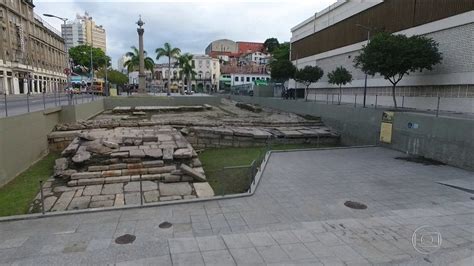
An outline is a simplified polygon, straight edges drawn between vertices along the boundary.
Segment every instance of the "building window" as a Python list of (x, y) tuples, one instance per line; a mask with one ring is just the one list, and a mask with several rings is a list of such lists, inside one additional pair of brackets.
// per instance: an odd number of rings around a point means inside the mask
[(252, 77), (252, 81), (255, 81), (255, 77)]
[(237, 76), (233, 79), (237, 82), (239, 81), (239, 77)]
[(250, 82), (250, 77), (246, 77), (246, 81), (249, 82)]
[(243, 75), (240, 79), (241, 82), (244, 82), (244, 78)]

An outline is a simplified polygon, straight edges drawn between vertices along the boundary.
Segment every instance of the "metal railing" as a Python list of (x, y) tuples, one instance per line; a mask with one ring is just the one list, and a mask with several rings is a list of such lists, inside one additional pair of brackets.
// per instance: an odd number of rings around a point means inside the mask
[(68, 93), (63, 90), (52, 91), (54, 92), (42, 93), (37, 93), (15, 94), (10, 95), (5, 93), (0, 94), (1, 99), (0, 102), (0, 117), (7, 117), (46, 109), (60, 106), (81, 104), (95, 101), (103, 98), (103, 96), (92, 93)]

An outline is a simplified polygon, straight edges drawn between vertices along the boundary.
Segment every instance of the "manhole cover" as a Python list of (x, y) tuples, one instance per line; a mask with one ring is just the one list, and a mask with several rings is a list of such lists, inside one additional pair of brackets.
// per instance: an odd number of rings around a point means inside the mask
[(136, 238), (136, 236), (128, 234), (127, 234), (120, 236), (115, 239), (115, 243), (120, 244), (129, 244), (134, 242)]
[(363, 209), (367, 209), (367, 206), (364, 204), (357, 202), (351, 201), (347, 201), (343, 204), (347, 207), (354, 209), (358, 209), (362, 210)]
[(166, 229), (171, 227), (172, 225), (172, 224), (168, 222), (164, 222), (160, 224), (159, 223), (159, 228), (161, 228)]

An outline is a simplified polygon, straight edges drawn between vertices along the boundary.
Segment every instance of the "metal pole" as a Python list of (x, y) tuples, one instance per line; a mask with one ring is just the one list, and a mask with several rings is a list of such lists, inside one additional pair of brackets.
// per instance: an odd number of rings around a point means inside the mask
[(439, 115), (439, 111), (440, 101), (440, 97), (438, 96), (437, 104), (436, 117), (440, 116)]
[(327, 104), (329, 104), (329, 94), (327, 92)]
[[(365, 73), (364, 90), (364, 96), (363, 103), (363, 107), (366, 108), (366, 103), (367, 87), (367, 81), (368, 77), (367, 73)], [(371, 43), (370, 42), (370, 34), (371, 30), (369, 28), (367, 31), (368, 35), (367, 36), (367, 44)]]
[(7, 98), (7, 94), (5, 91), (4, 96), (5, 109), (5, 113), (6, 117), (8, 117), (8, 113)]
[(43, 181), (39, 181), (40, 185), (40, 189), (41, 203), (42, 212), (43, 216), (45, 214), (44, 201), (43, 186)]
[(377, 109), (378, 95), (376, 95), (375, 104), (375, 109)]
[(332, 94), (331, 100), (331, 104), (334, 104), (334, 94)]
[(357, 104), (357, 94), (355, 94), (354, 108), (356, 108)]
[(42, 94), (43, 102), (44, 109), (46, 109), (45, 96), (45, 91), (43, 91), (43, 96)]
[(143, 205), (143, 198), (142, 183), (142, 179), (141, 174), (139, 179), (140, 181), (140, 205)]
[(27, 94), (27, 112), (29, 113), (30, 112), (29, 99), (29, 91)]
[(402, 96), (402, 108), (404, 108), (404, 102), (405, 96)]

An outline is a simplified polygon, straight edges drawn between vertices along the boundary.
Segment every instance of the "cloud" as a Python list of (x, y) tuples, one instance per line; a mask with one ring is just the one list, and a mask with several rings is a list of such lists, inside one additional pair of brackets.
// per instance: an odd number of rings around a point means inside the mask
[[(143, 0), (139, 2), (124, 1), (58, 1), (44, 0), (35, 2), (35, 12), (39, 14), (50, 13), (73, 20), (77, 14), (82, 14), (86, 11), (91, 15), (98, 25), (103, 25), (107, 32), (107, 53), (112, 57), (114, 67), (119, 57), (130, 50), (130, 46), (138, 46), (137, 27), (136, 22), (140, 14), (145, 22), (145, 48), (150, 56), (154, 56), (155, 49), (162, 46), (164, 42), (170, 42), (174, 47), (178, 47), (184, 52), (203, 54), (205, 49), (210, 42), (217, 39), (225, 38), (237, 41), (250, 41), (263, 42), (266, 38), (275, 37), (282, 41), (288, 41), (291, 36), (291, 28), (336, 1), (335, 0), (273, 1), (261, 0), (254, 2), (249, 0), (239, 1), (222, 0), (218, 1), (161, 1)], [(46, 18), (48, 22), (59, 29), (62, 21)]]

